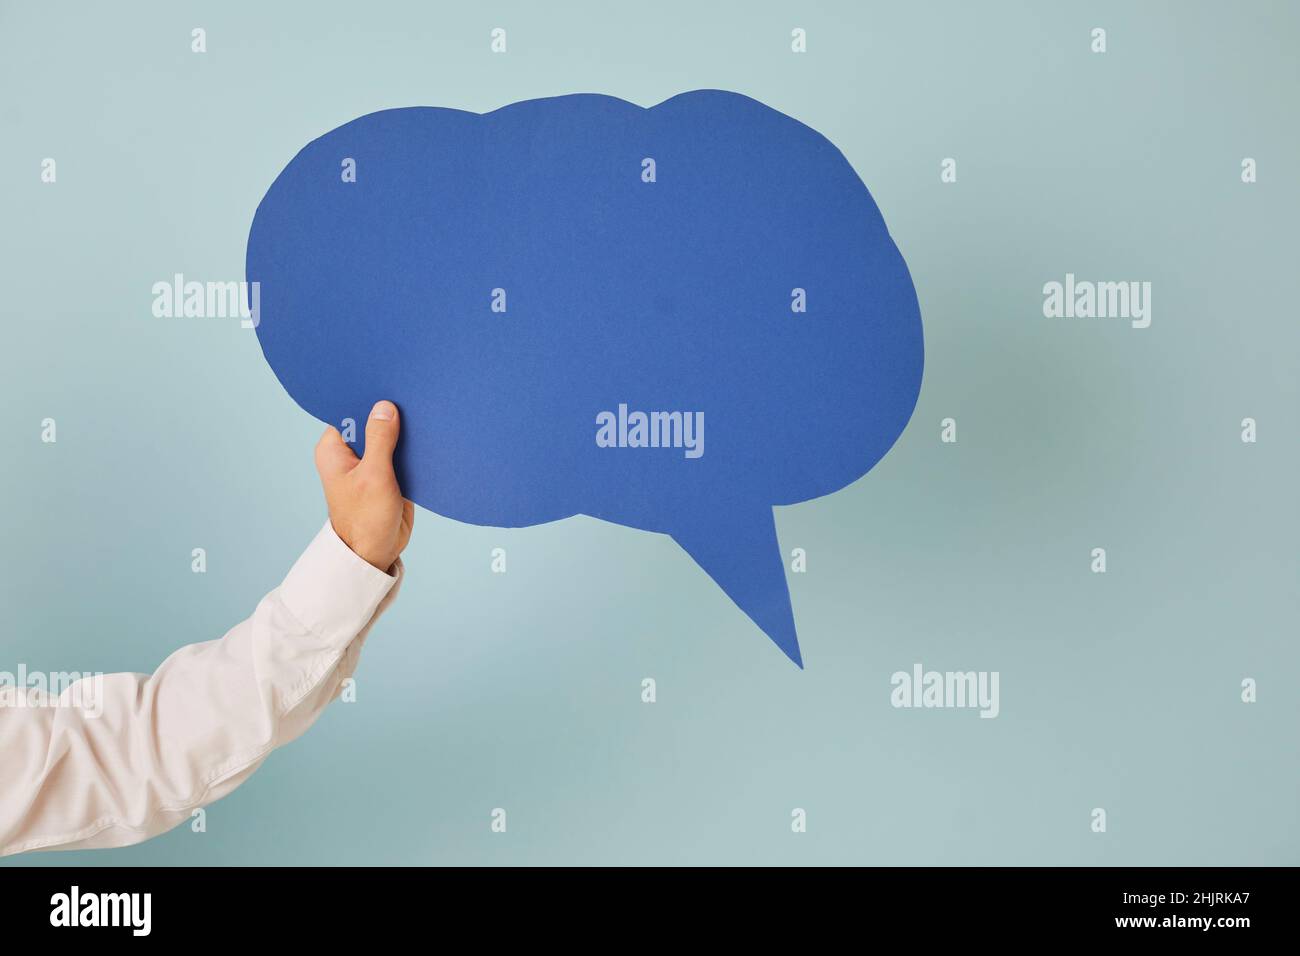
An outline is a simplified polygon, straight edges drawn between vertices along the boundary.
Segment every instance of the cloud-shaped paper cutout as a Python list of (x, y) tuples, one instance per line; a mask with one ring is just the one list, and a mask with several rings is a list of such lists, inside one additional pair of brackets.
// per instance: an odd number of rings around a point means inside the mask
[(429, 511), (473, 524), (520, 527), (582, 514), (672, 536), (791, 659), (802, 664), (772, 508), (829, 494), (862, 476), (887, 452), (907, 424), (918, 396), (923, 366), (922, 325), (910, 274), (867, 188), (836, 146), (808, 127), (741, 94), (698, 90), (646, 109), (612, 97), (586, 94), (520, 102), (483, 115), (442, 108), (394, 109), (363, 116), (307, 144), (280, 174), (258, 207), (247, 246), (247, 279), (260, 285), (257, 331), (265, 356), (291, 397), (323, 422), (363, 422), (373, 400), (390, 397), (404, 412), (397, 467), (404, 494)]

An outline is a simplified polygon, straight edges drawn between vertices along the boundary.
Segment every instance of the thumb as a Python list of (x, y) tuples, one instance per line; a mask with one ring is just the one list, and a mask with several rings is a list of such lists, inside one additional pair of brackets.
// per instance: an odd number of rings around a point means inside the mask
[(371, 468), (392, 471), (392, 457), (400, 431), (400, 418), (396, 407), (391, 401), (379, 401), (373, 407), (367, 422), (365, 431), (366, 441), (363, 464)]

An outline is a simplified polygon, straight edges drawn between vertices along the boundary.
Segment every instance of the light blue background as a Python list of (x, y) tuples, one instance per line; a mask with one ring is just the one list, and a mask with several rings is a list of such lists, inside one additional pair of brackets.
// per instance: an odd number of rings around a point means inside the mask
[[(716, 86), (748, 94), (810, 125), (836, 142), (867, 182), (912, 270), (926, 325), (926, 379), (911, 426), (877, 469), (843, 492), (777, 512), (782, 547), (807, 549), (808, 573), (789, 577), (807, 670), (800, 673), (669, 539), (580, 518), (515, 532), (471, 527), (420, 512), (403, 595), (366, 646), (355, 704), (334, 704), (306, 737), (276, 753), (242, 789), (209, 809), (206, 834), (179, 829), (134, 849), (22, 857), (16, 863), (697, 863), (1300, 864), (1297, 439), (1295, 267), (1299, 15), (1292, 4), (789, 3), (195, 4), (64, 5), (0, 0), (0, 420), (8, 437), (0, 515), (0, 669), (150, 671), (178, 645), (220, 636), (273, 587), (325, 518), (310, 451), (321, 428), (288, 399), (238, 321), (153, 318), (151, 284), (172, 277), (239, 280), (252, 211), (278, 170), (310, 139), (366, 111), (413, 104), (484, 111), (528, 97), (594, 90), (649, 105), (688, 89)], [(889, 676), (917, 662), (938, 670), (999, 670), (1002, 715), (891, 709)], [(1153, 324), (1043, 318), (1041, 286), (1065, 276), (1153, 282)], [(1089, 573), (1091, 548), (1108, 549), (1108, 574)], [(509, 53), (488, 52), (494, 26), (508, 29)], [(1089, 52), (1092, 27), (1108, 29), (1109, 53)], [(491, 548), (508, 549), (509, 573), (490, 573)], [(1243, 156), (1259, 160), (1259, 183), (1240, 183)], [(957, 419), (959, 443), (940, 444), (939, 421)], [(958, 159), (958, 183), (939, 183), (942, 158)], [(206, 27), (209, 53), (190, 53), (192, 27)], [(1244, 416), (1259, 420), (1258, 444), (1239, 441)], [(191, 548), (207, 548), (208, 573), (190, 573)], [(1259, 703), (1240, 703), (1242, 678), (1259, 681)], [(641, 704), (640, 680), (657, 679), (659, 703)], [(489, 813), (507, 808), (509, 833), (490, 833)], [(42, 158), (58, 160), (58, 184), (40, 183)], [(1091, 808), (1107, 808), (1108, 833), (1090, 832)], [(808, 30), (808, 53), (789, 52), (794, 26)], [(42, 418), (58, 420), (58, 444), (40, 442)], [(807, 809), (808, 833), (791, 833), (791, 808)]]

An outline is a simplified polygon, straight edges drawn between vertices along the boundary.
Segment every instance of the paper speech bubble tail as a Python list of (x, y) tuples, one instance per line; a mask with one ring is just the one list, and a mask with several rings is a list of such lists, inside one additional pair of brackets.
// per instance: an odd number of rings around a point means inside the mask
[(771, 509), (734, 516), (718, 514), (686, 530), (672, 532), (671, 536), (722, 589), (797, 666), (803, 667), (782, 556)]

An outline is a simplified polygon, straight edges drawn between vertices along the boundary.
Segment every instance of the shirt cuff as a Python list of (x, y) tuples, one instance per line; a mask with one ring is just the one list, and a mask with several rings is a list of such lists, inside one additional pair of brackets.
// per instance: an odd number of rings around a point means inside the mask
[(372, 620), (384, 599), (400, 581), (403, 571), (400, 559), (395, 562), (389, 574), (379, 570), (354, 553), (339, 537), (328, 521), (293, 566), (281, 585), (280, 594), (283, 603), (303, 625), (332, 643), (347, 644)]

